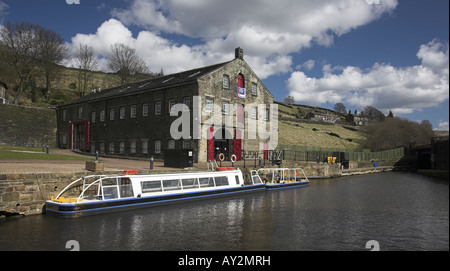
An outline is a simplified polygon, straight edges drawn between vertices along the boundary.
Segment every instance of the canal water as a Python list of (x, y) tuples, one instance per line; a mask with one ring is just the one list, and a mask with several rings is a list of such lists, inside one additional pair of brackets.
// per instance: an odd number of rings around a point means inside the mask
[(311, 250), (315, 251), (354, 250), (364, 251), (368, 240), (377, 240), (381, 251), (402, 250), (449, 250), (449, 182), (409, 173), (383, 173), (370, 175), (318, 180), (312, 180), (308, 187), (266, 192), (159, 207), (66, 220), (44, 215), (0, 220), (0, 250), (39, 250), (64, 251), (69, 240), (77, 240), (80, 250), (125, 251), (172, 251), (176, 250), (203, 251), (294, 251)]

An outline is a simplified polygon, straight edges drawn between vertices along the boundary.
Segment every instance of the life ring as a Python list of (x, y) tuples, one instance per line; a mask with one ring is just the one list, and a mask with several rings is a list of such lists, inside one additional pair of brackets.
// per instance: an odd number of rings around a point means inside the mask
[(219, 159), (220, 161), (224, 161), (225, 157), (226, 156), (222, 153), (219, 154)]
[(237, 160), (237, 159), (236, 155), (233, 154), (230, 159), (232, 163), (236, 162)]
[(295, 175), (297, 178), (298, 174), (298, 170), (295, 170)]
[(286, 178), (287, 174), (287, 170), (284, 170), (284, 175)]

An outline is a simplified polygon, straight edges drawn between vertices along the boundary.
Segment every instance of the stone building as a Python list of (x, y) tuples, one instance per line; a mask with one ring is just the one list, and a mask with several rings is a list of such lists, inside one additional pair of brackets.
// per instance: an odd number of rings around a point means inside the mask
[(5, 104), (7, 100), (6, 99), (6, 93), (7, 85), (4, 83), (0, 81), (0, 104)]
[(192, 150), (195, 162), (204, 162), (216, 158), (222, 152), (228, 160), (234, 153), (239, 161), (242, 157), (242, 151), (261, 151), (266, 155), (266, 150), (275, 149), (277, 142), (277, 111), (273, 103), (273, 96), (245, 61), (242, 48), (236, 48), (235, 59), (227, 62), (143, 81), (128, 84), (114, 88), (96, 91), (70, 103), (57, 108), (58, 144), (60, 148), (76, 149), (104, 154), (146, 157), (164, 158), (164, 151), (173, 149), (182, 150)]

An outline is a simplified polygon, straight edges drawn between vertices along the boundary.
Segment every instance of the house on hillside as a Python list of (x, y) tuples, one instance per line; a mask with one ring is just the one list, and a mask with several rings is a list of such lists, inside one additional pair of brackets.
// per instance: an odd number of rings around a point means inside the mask
[(12, 104), (12, 102), (6, 99), (6, 95), (7, 85), (4, 83), (0, 81), (0, 104)]
[(242, 157), (242, 150), (269, 150), (274, 149), (272, 137), (278, 135), (277, 131), (268, 131), (269, 137), (254, 136), (255, 124), (262, 120), (267, 127), (271, 127), (273, 112), (273, 96), (244, 59), (244, 54), (242, 48), (236, 48), (234, 60), (209, 66), (103, 90), (92, 93), (70, 103), (57, 108), (58, 144), (60, 148), (75, 149), (94, 153), (129, 156), (163, 158), (165, 150), (192, 150), (195, 162), (204, 162), (215, 159), (221, 152), (228, 160), (234, 153), (239, 161)]

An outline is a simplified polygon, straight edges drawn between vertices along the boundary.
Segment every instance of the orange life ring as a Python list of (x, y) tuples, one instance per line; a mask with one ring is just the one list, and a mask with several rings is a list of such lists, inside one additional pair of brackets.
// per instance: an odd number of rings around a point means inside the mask
[(233, 164), (235, 161), (236, 163), (237, 159), (236, 155), (233, 154), (230, 159)]
[(219, 159), (220, 161), (224, 161), (225, 157), (226, 156), (222, 153), (219, 154)]

